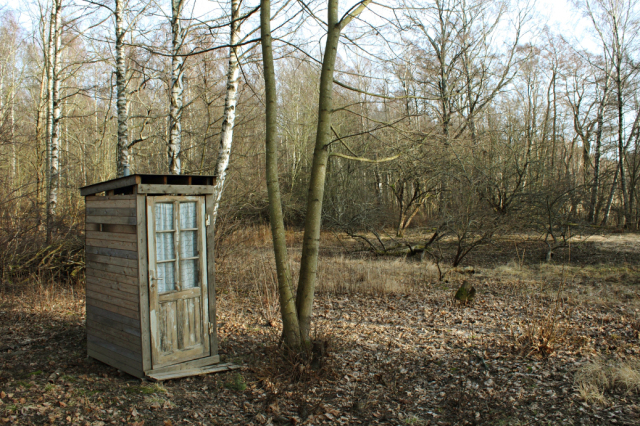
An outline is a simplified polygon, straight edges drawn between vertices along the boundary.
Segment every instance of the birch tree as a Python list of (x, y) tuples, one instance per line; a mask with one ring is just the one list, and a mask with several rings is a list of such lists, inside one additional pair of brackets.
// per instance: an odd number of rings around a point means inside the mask
[(213, 205), (213, 226), (215, 226), (220, 200), (222, 195), (228, 169), (233, 138), (233, 132), (235, 121), (238, 92), (239, 72), (239, 54), (240, 28), (241, 24), (240, 17), (240, 0), (231, 0), (231, 18), (230, 27), (229, 58), (227, 76), (227, 81), (224, 113), (219, 147), (215, 173), (217, 177), (213, 196), (214, 200)]
[[(131, 54), (131, 49), (140, 45), (132, 45), (134, 37), (132, 34), (150, 6), (148, 2), (139, 2), (133, 10), (130, 0), (114, 0), (113, 10), (102, 3), (98, 5), (107, 8), (114, 18), (115, 40), (115, 54), (116, 97), (117, 123), (116, 166), (118, 177), (130, 175), (132, 158), (131, 151), (136, 144), (143, 142), (147, 139), (143, 134), (148, 121), (145, 119), (140, 132), (140, 136), (132, 139), (130, 135), (130, 108), (132, 95), (140, 91), (150, 79), (146, 71), (146, 64), (137, 62), (138, 69), (134, 70), (129, 66), (128, 53)], [(136, 73), (142, 75), (141, 80), (132, 88), (132, 78)]]
[(184, 66), (185, 57), (179, 54), (184, 44), (186, 34), (186, 30), (182, 26), (181, 18), (185, 0), (172, 0), (171, 31), (172, 36), (171, 53), (171, 72), (170, 95), (169, 134), (169, 144), (168, 148), (169, 168), (170, 173), (175, 174), (181, 174), (181, 169), (180, 156), (182, 137), (182, 132), (181, 121), (183, 110), (183, 96), (184, 88), (183, 84)]
[(53, 224), (58, 202), (59, 172), (59, 148), (61, 109), (60, 95), (61, 45), (62, 0), (53, 0), (52, 4), (49, 28), (47, 64), (48, 74), (48, 127), (48, 178), (47, 213), (47, 242), (51, 240)]
[(125, 19), (124, 17), (126, 0), (115, 0), (114, 16), (115, 21), (116, 79), (117, 103), (117, 120), (118, 124), (117, 133), (117, 153), (116, 157), (118, 177), (126, 176), (130, 174), (130, 159), (128, 126), (129, 110), (129, 102), (127, 94), (127, 68), (125, 46), (126, 38)]

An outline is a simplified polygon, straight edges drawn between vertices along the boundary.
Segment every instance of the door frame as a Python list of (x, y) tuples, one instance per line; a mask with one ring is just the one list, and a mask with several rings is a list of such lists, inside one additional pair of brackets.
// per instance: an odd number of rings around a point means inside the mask
[[(213, 233), (209, 224), (207, 196), (150, 195), (146, 197), (147, 247), (148, 261), (146, 267), (148, 274), (148, 281), (147, 285), (149, 296), (148, 300), (149, 306), (148, 312), (149, 318), (149, 350), (151, 357), (151, 371), (183, 363), (190, 363), (196, 360), (210, 358), (217, 353), (217, 340), (215, 330), (215, 300), (211, 301), (213, 281), (209, 278), (214, 267), (209, 263), (214, 260), (210, 254), (213, 248)], [(202, 320), (201, 328), (204, 350), (196, 350), (191, 356), (187, 354), (177, 358), (170, 355), (160, 356), (157, 350), (159, 341), (156, 309), (159, 305), (159, 295), (157, 291), (156, 262), (155, 204), (166, 202), (184, 202), (197, 202), (198, 241), (199, 259), (200, 297), (200, 309)], [(178, 213), (179, 207), (174, 216), (176, 239), (179, 239)], [(174, 247), (176, 254), (176, 275), (178, 275), (179, 261), (179, 245)], [(215, 298), (215, 289), (212, 296)], [(212, 313), (211, 309), (212, 305), (214, 309)], [(213, 327), (211, 322), (213, 317)]]

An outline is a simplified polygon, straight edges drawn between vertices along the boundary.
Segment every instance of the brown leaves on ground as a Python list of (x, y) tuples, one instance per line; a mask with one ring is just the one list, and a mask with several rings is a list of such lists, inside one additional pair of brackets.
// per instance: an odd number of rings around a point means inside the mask
[[(60, 297), (51, 309), (33, 309), (23, 297), (5, 294), (0, 308), (0, 423), (14, 424), (139, 425), (280, 425), (363, 424), (416, 425), (637, 424), (640, 417), (640, 348), (638, 340), (638, 300), (627, 296), (638, 289), (621, 288), (594, 275), (550, 266), (537, 274), (520, 270), (480, 271), (472, 277), (452, 276), (450, 283), (424, 282), (423, 287), (409, 293), (329, 293), (321, 289), (316, 301), (314, 323), (317, 348), (308, 355), (283, 354), (279, 346), (280, 324), (263, 305), (272, 296), (220, 285), (218, 304), (220, 349), (226, 360), (242, 365), (242, 370), (161, 383), (143, 382), (86, 357), (83, 294)], [(453, 295), (464, 277), (478, 290), (473, 304), (463, 306), (453, 302)], [(635, 272), (625, 269), (629, 282), (637, 282)], [(593, 295), (606, 292), (607, 298)]]

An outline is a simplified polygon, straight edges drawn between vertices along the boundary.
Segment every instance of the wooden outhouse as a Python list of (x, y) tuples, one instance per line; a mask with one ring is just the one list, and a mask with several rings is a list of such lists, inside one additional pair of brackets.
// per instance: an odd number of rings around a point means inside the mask
[(210, 223), (215, 177), (209, 176), (160, 175), (132, 175), (80, 188), (86, 199), (86, 308), (87, 348), (89, 356), (140, 378), (147, 376), (158, 380), (162, 380), (228, 369), (229, 365), (220, 363), (217, 346), (214, 265), (214, 230)]

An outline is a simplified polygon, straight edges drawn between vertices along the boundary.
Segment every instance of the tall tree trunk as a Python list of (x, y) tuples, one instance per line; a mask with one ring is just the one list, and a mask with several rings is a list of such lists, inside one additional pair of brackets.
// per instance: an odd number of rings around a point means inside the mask
[(52, 7), (48, 50), (49, 54), (48, 62), (49, 70), (49, 79), (48, 86), (49, 90), (48, 133), (49, 144), (48, 145), (48, 173), (47, 218), (47, 243), (51, 241), (54, 219), (58, 202), (59, 158), (60, 109), (60, 72), (61, 66), (60, 61), (61, 39), (60, 29), (61, 27), (61, 0), (54, 0)]
[(270, 0), (261, 0), (260, 18), (261, 22), (261, 40), (265, 86), (266, 129), (265, 134), (266, 156), (266, 175), (269, 203), (269, 212), (277, 273), (284, 342), (287, 347), (296, 348), (301, 345), (301, 338), (288, 260), (278, 175), (277, 95), (271, 31), (270, 23), (271, 17)]
[(127, 88), (127, 71), (125, 45), (125, 38), (126, 34), (124, 18), (124, 4), (125, 0), (116, 0), (115, 9), (116, 55), (116, 75), (118, 128), (117, 153), (117, 177), (128, 176), (130, 173), (130, 160), (128, 126), (129, 106)]
[(627, 191), (627, 183), (624, 165), (625, 155), (625, 143), (623, 135), (624, 118), (623, 107), (623, 100), (622, 63), (622, 56), (621, 47), (616, 43), (615, 50), (616, 58), (616, 78), (617, 100), (618, 130), (618, 139), (619, 173), (623, 205), (623, 228), (629, 220), (629, 218)]
[(611, 207), (617, 186), (618, 180), (618, 176), (620, 168), (618, 163), (615, 171), (613, 180), (609, 196), (608, 196), (603, 219), (600, 226), (606, 226), (609, 218)]
[(180, 56), (179, 54), (184, 42), (185, 34), (181, 24), (181, 17), (184, 0), (172, 0), (172, 16), (171, 20), (172, 36), (172, 67), (170, 97), (169, 136), (168, 159), (169, 157), (169, 171), (173, 174), (181, 174), (181, 166), (180, 155), (182, 139), (181, 124), (181, 119), (183, 111), (183, 93), (184, 89), (183, 84), (184, 57)]
[[(46, 192), (44, 187), (48, 182), (48, 166), (49, 162), (48, 149), (49, 133), (48, 94), (48, 54), (47, 52), (45, 63), (42, 68), (41, 74), (38, 109), (37, 108), (36, 135), (35, 139), (38, 164), (35, 169), (36, 181), (36, 195), (37, 217), (38, 229), (42, 226), (42, 213), (41, 209), (42, 203), (42, 194)], [(43, 141), (45, 148), (44, 150), (45, 154), (44, 162), (45, 166), (43, 174), (40, 164), (42, 159), (40, 156), (42, 149)], [(46, 44), (46, 39), (43, 33), (43, 40)], [(44, 180), (41, 178), (44, 173)]]
[(240, 39), (240, 23), (239, 19), (240, 15), (240, 0), (231, 0), (230, 46), (227, 79), (227, 90), (226, 94), (223, 120), (215, 174), (217, 178), (214, 188), (213, 219), (213, 226), (215, 226), (219, 205), (223, 190), (230, 158), (230, 154), (233, 140), (233, 132), (235, 120), (238, 88), (239, 72), (238, 43)]
[(15, 98), (16, 92), (15, 69), (12, 71), (11, 86), (9, 100), (10, 104), (9, 109), (10, 107), (10, 128), (9, 135), (11, 143), (12, 150), (11, 171), (11, 175), (14, 188), (19, 188), (17, 180), (18, 176), (17, 175), (18, 165), (17, 150), (15, 136)]
[(321, 224), (321, 217), (325, 183), (327, 163), (329, 156), (328, 145), (331, 141), (331, 118), (333, 106), (333, 80), (335, 64), (340, 35), (340, 24), (338, 20), (338, 0), (328, 0), (328, 30), (323, 60), (320, 84), (318, 121), (315, 145), (308, 192), (299, 282), (296, 303), (300, 328), (301, 336), (305, 344), (310, 343), (310, 326), (313, 301), (317, 276), (317, 269)]
[(606, 74), (604, 85), (602, 99), (598, 106), (596, 134), (593, 170), (594, 176), (591, 192), (590, 207), (588, 218), (589, 223), (597, 223), (598, 215), (597, 209), (598, 201), (597, 199), (600, 185), (600, 167), (601, 153), (602, 137), (604, 121), (604, 112), (608, 98), (609, 78), (609, 73)]
[(322, 208), (329, 152), (328, 147), (331, 141), (331, 121), (333, 109), (333, 89), (334, 71), (338, 45), (341, 31), (351, 20), (365, 9), (372, 0), (365, 0), (349, 14), (339, 21), (338, 16), (339, 0), (328, 0), (328, 27), (320, 81), (318, 123), (308, 193), (300, 271), (296, 302), (301, 337), (305, 345), (310, 344), (310, 327), (317, 276), (318, 255), (320, 239)]

